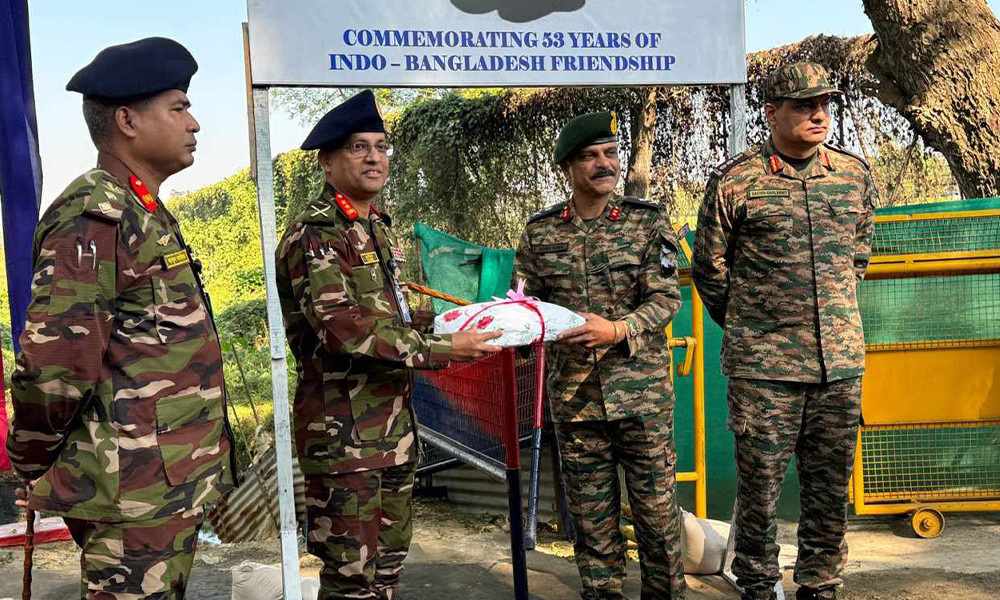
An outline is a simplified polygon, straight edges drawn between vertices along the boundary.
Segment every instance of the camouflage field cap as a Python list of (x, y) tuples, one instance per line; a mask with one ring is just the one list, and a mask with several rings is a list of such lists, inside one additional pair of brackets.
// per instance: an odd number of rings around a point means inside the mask
[(614, 141), (618, 140), (618, 120), (615, 112), (596, 112), (583, 115), (572, 119), (562, 130), (557, 139), (553, 157), (556, 164), (560, 164), (571, 156), (577, 150), (586, 146)]
[(841, 91), (831, 85), (827, 71), (820, 64), (805, 62), (799, 62), (781, 66), (768, 78), (764, 94), (765, 102), (772, 102), (777, 99), (786, 98), (797, 99), (810, 98), (827, 94), (844, 95)]

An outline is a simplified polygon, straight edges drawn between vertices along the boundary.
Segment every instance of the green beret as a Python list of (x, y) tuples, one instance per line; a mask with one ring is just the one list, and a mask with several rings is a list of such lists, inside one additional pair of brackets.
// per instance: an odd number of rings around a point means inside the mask
[(560, 164), (570, 157), (578, 150), (584, 147), (618, 140), (618, 122), (617, 115), (613, 112), (596, 112), (577, 117), (570, 121), (562, 130), (557, 139), (554, 154), (554, 160), (556, 164)]

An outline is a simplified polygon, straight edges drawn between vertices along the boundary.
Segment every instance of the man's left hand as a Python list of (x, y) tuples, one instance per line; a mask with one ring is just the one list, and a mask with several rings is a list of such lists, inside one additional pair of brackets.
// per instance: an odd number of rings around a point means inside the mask
[(616, 325), (612, 322), (598, 315), (591, 313), (578, 313), (586, 319), (586, 323), (578, 327), (564, 331), (558, 337), (556, 341), (570, 343), (578, 343), (589, 349), (612, 346), (619, 340), (619, 336), (624, 337), (622, 332), (623, 324)]

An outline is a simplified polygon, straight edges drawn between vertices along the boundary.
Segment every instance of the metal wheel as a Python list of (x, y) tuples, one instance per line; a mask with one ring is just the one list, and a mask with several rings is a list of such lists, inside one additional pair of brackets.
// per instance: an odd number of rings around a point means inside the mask
[(936, 538), (941, 534), (945, 527), (945, 519), (942, 513), (932, 508), (922, 508), (911, 514), (910, 521), (913, 532), (919, 537), (927, 539)]

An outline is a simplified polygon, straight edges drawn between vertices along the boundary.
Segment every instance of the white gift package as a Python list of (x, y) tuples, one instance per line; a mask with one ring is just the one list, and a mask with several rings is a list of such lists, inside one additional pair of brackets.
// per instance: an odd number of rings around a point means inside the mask
[(510, 291), (506, 299), (494, 298), (493, 301), (473, 304), (452, 309), (436, 316), (434, 323), (434, 334), (448, 334), (463, 331), (474, 331), (483, 333), (503, 330), (503, 335), (489, 343), (505, 347), (524, 346), (542, 338), (546, 341), (551, 341), (564, 331), (583, 325), (586, 320), (576, 313), (558, 305), (539, 301), (537, 298), (527, 297), (523, 294), (524, 281), (520, 281), (517, 291)]

